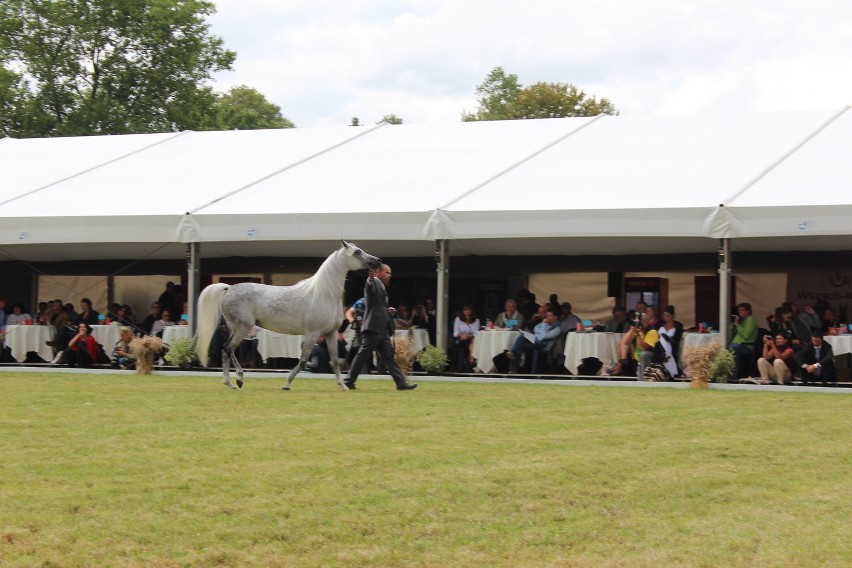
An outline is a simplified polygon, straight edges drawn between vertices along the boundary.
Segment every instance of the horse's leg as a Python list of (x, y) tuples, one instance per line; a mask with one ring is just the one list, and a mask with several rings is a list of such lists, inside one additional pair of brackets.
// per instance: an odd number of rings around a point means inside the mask
[(313, 346), (316, 340), (316, 336), (305, 334), (303, 340), (301, 357), (298, 363), (291, 371), (288, 377), (287, 383), (282, 388), (282, 390), (290, 390), (290, 386), (295, 377), (304, 366), (308, 359)]
[(230, 364), (233, 363), (237, 376), (236, 383), (238, 388), (242, 388), (243, 384), (244, 371), (235, 355), (235, 348), (241, 343), (247, 332), (244, 326), (240, 326), (234, 331), (233, 331), (224, 345), (222, 351), (223, 383), (230, 388), (235, 388), (231, 383), (229, 379)]
[(337, 331), (325, 335), (326, 342), (331, 360), (331, 366), (336, 378), (338, 385), (342, 391), (348, 391), (349, 389), (344, 383), (341, 373), (340, 363), (338, 355), (338, 346)]
[(236, 388), (230, 381), (229, 377), (230, 365), (230, 357), (226, 347), (224, 345), (221, 350), (222, 360), (223, 382), (225, 386), (231, 389)]

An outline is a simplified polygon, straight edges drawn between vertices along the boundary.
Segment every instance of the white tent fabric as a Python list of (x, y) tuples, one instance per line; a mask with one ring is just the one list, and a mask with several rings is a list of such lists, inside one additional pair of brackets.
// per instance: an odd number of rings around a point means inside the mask
[(13, 259), (182, 258), (186, 242), (201, 242), (203, 256), (325, 256), (344, 237), (381, 256), (432, 256), (436, 239), (452, 240), (451, 254), (607, 254), (713, 252), (721, 238), (735, 238), (734, 250), (852, 249), (852, 160), (852, 113), (842, 110), (681, 116), (629, 116), (416, 125), (183, 133), (0, 141), (0, 252)]

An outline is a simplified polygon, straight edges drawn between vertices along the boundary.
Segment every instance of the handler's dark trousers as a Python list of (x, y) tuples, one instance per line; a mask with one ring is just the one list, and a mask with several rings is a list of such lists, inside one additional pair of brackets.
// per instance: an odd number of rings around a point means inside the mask
[(398, 387), (406, 384), (405, 378), (395, 360), (393, 347), (387, 335), (369, 331), (362, 331), (362, 340), (360, 348), (351, 365), (349, 375), (346, 381), (354, 383), (372, 355), (375, 350), (378, 357), (379, 366), (385, 368), (391, 376)]

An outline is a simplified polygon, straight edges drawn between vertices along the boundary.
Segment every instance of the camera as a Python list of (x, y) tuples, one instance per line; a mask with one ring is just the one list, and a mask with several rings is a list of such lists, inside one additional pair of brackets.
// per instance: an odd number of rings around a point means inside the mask
[(771, 341), (773, 339), (771, 335), (764, 335), (763, 337), (764, 341), (768, 341), (767, 340)]

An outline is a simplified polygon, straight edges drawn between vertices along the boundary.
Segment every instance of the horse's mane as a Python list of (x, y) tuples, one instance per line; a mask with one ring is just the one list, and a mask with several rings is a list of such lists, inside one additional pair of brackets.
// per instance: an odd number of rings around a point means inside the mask
[(338, 256), (344, 252), (342, 247), (330, 255), (325, 260), (315, 274), (310, 277), (296, 283), (292, 287), (311, 295), (313, 294), (315, 288), (320, 287), (323, 280), (327, 280), (324, 285), (330, 288), (329, 284), (334, 284), (333, 289), (337, 291), (342, 295), (344, 290), (345, 281), (328, 276), (336, 276), (331, 273), (331, 266), (333, 262), (337, 260)]

